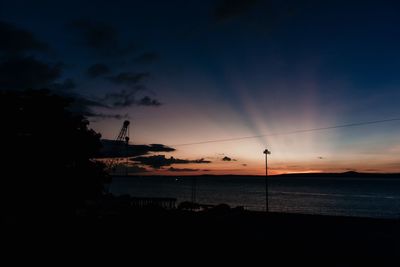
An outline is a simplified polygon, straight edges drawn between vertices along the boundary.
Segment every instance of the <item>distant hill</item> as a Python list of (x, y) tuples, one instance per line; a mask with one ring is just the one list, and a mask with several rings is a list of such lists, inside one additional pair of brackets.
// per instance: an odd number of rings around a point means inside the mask
[(334, 178), (384, 178), (400, 178), (400, 173), (364, 173), (352, 171), (347, 171), (349, 172), (337, 173), (300, 173), (286, 174), (274, 175), (271, 177), (291, 177), (296, 178), (294, 177), (309, 178), (321, 178), (325, 177)]

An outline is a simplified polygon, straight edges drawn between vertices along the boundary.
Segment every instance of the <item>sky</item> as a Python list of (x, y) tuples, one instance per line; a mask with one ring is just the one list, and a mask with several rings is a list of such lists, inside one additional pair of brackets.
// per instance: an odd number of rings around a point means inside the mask
[[(263, 175), (265, 171), (264, 149), (268, 148), (272, 153), (269, 157), (269, 174), (304, 172), (400, 172), (400, 121), (395, 121), (352, 127), (333, 128), (328, 130), (286, 134), (298, 131), (354, 123), (400, 118), (399, 106), (400, 102), (400, 4), (395, 1), (273, 1), (269, 0), (139, 1), (43, 1), (28, 1), (14, 0), (0, 2), (0, 34), (3, 40), (0, 46), (0, 86), (8, 89), (47, 88), (76, 98), (75, 111), (83, 112), (91, 122), (90, 126), (101, 134), (104, 139), (114, 140), (125, 119), (130, 121), (130, 139), (132, 151), (129, 166), (131, 174), (189, 175), (194, 174), (242, 174)], [(249, 136), (260, 136), (255, 138), (197, 144), (206, 141), (241, 138)]]

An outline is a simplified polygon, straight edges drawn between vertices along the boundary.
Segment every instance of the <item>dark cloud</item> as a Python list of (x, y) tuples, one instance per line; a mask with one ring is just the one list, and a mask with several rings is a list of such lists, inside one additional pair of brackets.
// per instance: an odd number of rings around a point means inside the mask
[(145, 88), (139, 85), (135, 88), (127, 89), (123, 89), (119, 91), (112, 93), (107, 93), (103, 99), (103, 102), (111, 108), (120, 108), (127, 107), (135, 105), (140, 106), (159, 106), (163, 104), (156, 99), (151, 98), (147, 96), (141, 98), (141, 99), (137, 100), (136, 96), (139, 91), (143, 91)]
[(121, 90), (111, 93), (105, 94), (104, 101), (113, 107), (128, 107), (133, 105), (144, 106), (159, 106), (163, 104), (159, 101), (148, 96), (145, 96), (139, 99), (136, 98), (138, 92), (146, 90), (146, 87), (142, 83), (146, 78), (151, 75), (147, 72), (122, 72), (116, 75), (110, 76), (109, 75), (106, 79), (113, 83), (117, 85), (124, 86), (125, 88)]
[(106, 96), (100, 99), (92, 99), (75, 94), (71, 94), (67, 95), (74, 100), (70, 109), (76, 113), (80, 113), (85, 116), (89, 117), (106, 118), (114, 118), (118, 119), (125, 118), (129, 117), (126, 113), (125, 115), (110, 113), (102, 113), (94, 112), (93, 109), (98, 108), (103, 108), (107, 109), (111, 111), (119, 108), (128, 107), (133, 105), (152, 106), (158, 106), (162, 104), (159, 101), (154, 99), (143, 99), (137, 101), (135, 97), (136, 91), (122, 90), (118, 92), (106, 94)]
[(70, 94), (66, 96), (68, 96), (73, 99), (73, 103), (78, 107), (93, 107), (110, 108), (102, 102), (102, 101), (94, 99), (92, 99), (76, 94)]
[(238, 161), (235, 159), (233, 159), (227, 156), (226, 156), (222, 158), (222, 161)]
[(150, 148), (149, 152), (171, 152), (175, 151), (175, 149), (164, 145), (162, 144), (150, 144)]
[(164, 166), (169, 166), (173, 164), (183, 164), (196, 163), (200, 164), (207, 163), (211, 163), (211, 161), (204, 160), (203, 158), (201, 159), (194, 160), (178, 159), (173, 157), (167, 158), (163, 155), (153, 155), (155, 156), (141, 157), (135, 157), (130, 159), (135, 162), (139, 162), (141, 164), (149, 166), (155, 169), (158, 169)]
[(52, 89), (60, 91), (67, 91), (75, 88), (76, 86), (76, 84), (74, 80), (72, 79), (67, 79), (62, 82), (57, 82), (50, 86), (50, 89)]
[(15, 58), (10, 58), (0, 63), (0, 88), (8, 90), (11, 89), (32, 89), (47, 88), (51, 87), (60, 76), (62, 71), (62, 64), (48, 64), (38, 60), (33, 57), (13, 57)]
[[(116, 75), (107, 77), (109, 81), (117, 85), (124, 86), (123, 90), (109, 93), (102, 98), (95, 100), (85, 97), (77, 95), (70, 91), (76, 87), (75, 81), (71, 79), (61, 79), (64, 66), (62, 63), (46, 62), (34, 56), (29, 56), (30, 52), (43, 51), (47, 49), (47, 45), (35, 38), (33, 34), (28, 31), (18, 28), (8, 23), (0, 21), (0, 35), (3, 39), (0, 43), (0, 89), (5, 90), (14, 90), (37, 89), (47, 88), (57, 93), (72, 99), (71, 111), (81, 114), (88, 117), (101, 118), (114, 118), (118, 119), (125, 118), (127, 115), (116, 114), (112, 112), (96, 112), (92, 110), (98, 107), (111, 109), (134, 105), (149, 106), (158, 106), (162, 104), (159, 101), (146, 96), (140, 99), (136, 98), (136, 93), (145, 89), (141, 82), (150, 74), (146, 72), (131, 73), (133, 72), (123, 72)], [(74, 25), (83, 31), (87, 31), (87, 40), (89, 45), (93, 47), (113, 47), (112, 43), (117, 42), (117, 35), (111, 27), (83, 22), (78, 22)], [(91, 66), (87, 70), (87, 75), (93, 78), (110, 73), (110, 69), (104, 64), (97, 63)], [(107, 39), (109, 36), (110, 40), (102, 40)]]
[(7, 90), (15, 90), (38, 89), (46, 88), (55, 91), (63, 91), (75, 88), (75, 82), (71, 79), (67, 79), (61, 82), (57, 80), (61, 77), (63, 67), (63, 63), (49, 63), (32, 56), (30, 52), (44, 51), (48, 50), (48, 45), (40, 41), (30, 32), (5, 22), (0, 21), (0, 35), (2, 39), (0, 43), (0, 89)]
[(135, 45), (125, 42), (121, 41), (118, 31), (116, 28), (109, 24), (104, 22), (84, 20), (75, 20), (70, 25), (71, 27), (78, 30), (80, 34), (84, 41), (84, 44), (95, 51), (99, 54), (105, 56), (122, 56), (130, 53), (135, 50)]
[(148, 72), (140, 72), (136, 73), (132, 72), (122, 72), (116, 75), (107, 77), (108, 80), (115, 84), (119, 85), (123, 85), (131, 87), (137, 85), (150, 75)]
[(158, 106), (162, 105), (162, 103), (155, 99), (151, 99), (150, 97), (146, 96), (142, 98), (137, 102), (137, 105), (142, 106)]
[(124, 89), (117, 92), (111, 93), (106, 94), (104, 98), (104, 102), (111, 107), (118, 107), (116, 108), (123, 107), (128, 107), (134, 105), (136, 102), (136, 94), (139, 89), (134, 90), (136, 89), (126, 90)]
[(115, 172), (118, 173), (119, 171), (120, 170), (124, 172), (128, 172), (130, 174), (134, 174), (145, 173), (149, 172), (146, 168), (139, 166), (135, 164), (130, 164), (120, 163), (115, 166)]
[(222, 157), (222, 161), (231, 161), (232, 159), (230, 157), (226, 156), (223, 158)]
[[(116, 113), (112, 108), (101, 101), (85, 97), (75, 94), (64, 94), (68, 97), (72, 99), (72, 102), (69, 108), (70, 111), (74, 113), (79, 114), (88, 118), (92, 121), (97, 121), (97, 119), (115, 119), (120, 120), (129, 118), (129, 114), (122, 114)], [(110, 111), (105, 113), (101, 112), (96, 111), (96, 108), (100, 108), (105, 109)]]
[(242, 164), (243, 167), (246, 167), (248, 165), (246, 164)]
[(167, 171), (174, 172), (192, 172), (199, 171), (199, 169), (185, 168), (177, 168), (171, 167), (167, 169)]
[(318, 156), (318, 160), (319, 159), (321, 160), (325, 158), (321, 156)]
[(127, 114), (111, 114), (99, 113), (91, 112), (88, 114), (86, 114), (86, 116), (94, 118), (107, 119), (115, 119), (120, 120), (129, 118), (129, 115)]
[(145, 64), (152, 63), (159, 60), (160, 59), (160, 55), (158, 53), (152, 52), (146, 52), (134, 58), (134, 62), (142, 64)]
[(63, 94), (73, 100), (69, 108), (71, 112), (82, 115), (86, 117), (90, 118), (91, 121), (96, 121), (96, 119), (116, 119), (120, 120), (129, 118), (129, 114), (117, 114), (113, 112), (107, 113), (94, 111), (95, 108), (112, 109), (100, 101), (81, 96), (73, 93), (67, 93)]
[(213, 16), (216, 21), (218, 22), (222, 22), (230, 20), (241, 16), (247, 13), (257, 6), (256, 5), (261, 1), (259, 0), (220, 0), (213, 12)]
[(107, 65), (98, 63), (96, 64), (94, 64), (89, 67), (86, 72), (87, 76), (94, 78), (108, 74), (111, 70), (110, 69)]
[(102, 148), (97, 158), (104, 158), (127, 157), (134, 157), (146, 155), (152, 152), (172, 152), (176, 149), (161, 144), (139, 145), (130, 145), (126, 146), (126, 144), (122, 142), (118, 142), (114, 140), (101, 139), (102, 144)]
[(0, 47), (0, 53), (4, 54), (7, 56), (19, 54), (28, 51), (44, 51), (48, 49), (48, 45), (36, 39), (36, 37), (30, 32), (3, 21), (0, 21), (0, 34), (1, 38)]

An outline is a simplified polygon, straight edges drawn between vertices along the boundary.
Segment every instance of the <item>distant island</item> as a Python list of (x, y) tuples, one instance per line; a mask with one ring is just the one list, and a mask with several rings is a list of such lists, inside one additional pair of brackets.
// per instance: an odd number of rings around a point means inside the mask
[(367, 173), (352, 171), (346, 171), (348, 172), (336, 173), (295, 173), (289, 174), (271, 175), (271, 177), (295, 177), (314, 178), (321, 178), (325, 177), (330, 178), (400, 178), (400, 173)]

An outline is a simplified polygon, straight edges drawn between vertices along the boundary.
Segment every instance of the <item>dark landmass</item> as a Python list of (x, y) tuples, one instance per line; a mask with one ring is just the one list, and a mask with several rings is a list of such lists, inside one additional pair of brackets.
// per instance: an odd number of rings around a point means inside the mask
[(122, 197), (108, 197), (90, 205), (79, 213), (73, 220), (57, 223), (53, 221), (42, 222), (38, 224), (24, 221), (14, 223), (12, 227), (3, 227), (3, 232), (7, 233), (13, 240), (29, 236), (30, 241), (45, 240), (52, 246), (66, 245), (72, 242), (74, 249), (102, 251), (106, 252), (105, 256), (120, 257), (127, 253), (136, 259), (145, 253), (157, 258), (164, 253), (168, 254), (173, 262), (186, 256), (194, 260), (200, 259), (213, 261), (216, 255), (220, 260), (255, 259), (262, 259), (271, 264), (263, 264), (269, 266), (287, 266), (308, 264), (304, 266), (396, 266), (400, 249), (400, 220), (392, 219), (380, 219), (273, 213), (247, 211), (222, 204), (201, 212), (196, 212), (184, 209), (166, 209), (154, 206), (136, 208), (129, 204), (133, 200), (126, 196)]
[(324, 177), (331, 178), (375, 178), (373, 179), (382, 178), (400, 178), (400, 173), (363, 173), (351, 171), (347, 171), (349, 172), (337, 173), (300, 173), (288, 174), (274, 175), (270, 177), (291, 177), (312, 178), (326, 178)]

